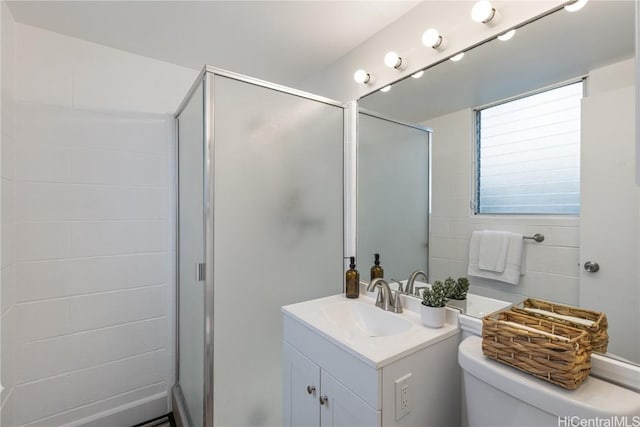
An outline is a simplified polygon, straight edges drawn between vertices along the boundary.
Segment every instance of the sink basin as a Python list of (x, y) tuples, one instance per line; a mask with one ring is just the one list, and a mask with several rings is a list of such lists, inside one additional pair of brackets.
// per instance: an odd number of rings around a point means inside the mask
[(372, 304), (368, 304), (360, 301), (341, 301), (322, 307), (321, 312), (328, 322), (332, 323), (336, 326), (347, 330), (351, 329), (351, 332), (363, 334), (370, 337), (376, 337), (394, 335), (408, 331), (412, 326), (411, 322), (397, 314), (388, 312), (381, 309)]
[[(460, 332), (456, 322), (446, 323), (442, 328), (436, 329), (425, 327), (420, 320), (420, 301), (416, 298), (402, 296), (404, 308), (404, 312), (399, 314), (385, 311), (375, 305), (375, 294), (369, 295), (363, 293), (357, 300), (347, 299), (344, 294), (339, 294), (296, 303), (281, 307), (284, 317), (283, 328), (294, 342), (307, 340), (309, 336), (318, 334), (331, 343), (341, 348), (373, 368), (379, 369), (418, 350), (451, 337)], [(448, 311), (453, 314), (453, 310)]]

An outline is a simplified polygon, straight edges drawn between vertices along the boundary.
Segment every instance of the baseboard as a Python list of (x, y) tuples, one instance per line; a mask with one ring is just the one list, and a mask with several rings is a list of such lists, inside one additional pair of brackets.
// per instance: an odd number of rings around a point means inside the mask
[(175, 385), (172, 389), (171, 401), (172, 403), (172, 410), (177, 427), (190, 427), (192, 424), (185, 406), (184, 397), (182, 393), (180, 385)]
[(141, 399), (137, 400), (91, 416), (73, 422), (68, 424), (70, 426), (102, 427), (123, 427), (132, 426), (165, 414), (168, 412), (168, 396), (167, 392), (163, 392)]

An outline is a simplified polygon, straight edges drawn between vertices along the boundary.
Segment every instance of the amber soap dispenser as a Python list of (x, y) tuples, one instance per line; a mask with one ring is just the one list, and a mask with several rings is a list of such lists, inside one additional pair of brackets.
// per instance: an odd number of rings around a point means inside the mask
[(350, 259), (350, 269), (346, 271), (345, 276), (346, 282), (345, 286), (347, 298), (359, 298), (359, 284), (360, 280), (358, 271), (356, 269), (355, 261), (355, 257), (351, 256)]
[(370, 276), (371, 280), (373, 280), (377, 278), (383, 278), (384, 276), (384, 271), (380, 264), (380, 254), (375, 252), (374, 257), (374, 265), (371, 267), (370, 272)]

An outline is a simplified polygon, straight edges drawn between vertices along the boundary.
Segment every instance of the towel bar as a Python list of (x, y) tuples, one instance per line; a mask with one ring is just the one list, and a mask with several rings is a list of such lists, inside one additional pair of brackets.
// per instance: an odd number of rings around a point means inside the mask
[(523, 239), (534, 240), (534, 241), (539, 243), (544, 241), (545, 238), (543, 234), (537, 233), (532, 236), (523, 236)]

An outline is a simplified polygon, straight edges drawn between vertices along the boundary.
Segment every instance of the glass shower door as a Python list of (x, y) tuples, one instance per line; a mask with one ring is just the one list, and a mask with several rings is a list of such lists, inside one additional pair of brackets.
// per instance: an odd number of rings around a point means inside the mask
[(280, 306), (342, 292), (343, 234), (343, 143), (344, 110), (338, 106), (216, 74), (214, 78), (213, 139), (214, 152), (213, 261), (213, 299), (214, 423), (216, 427), (239, 426), (282, 426), (282, 318)]
[(204, 413), (204, 300), (204, 283), (200, 266), (204, 261), (205, 246), (204, 215), (204, 100), (203, 83), (201, 82), (186, 106), (178, 117), (178, 219), (178, 273), (179, 277), (178, 298), (179, 307), (178, 320), (178, 383), (186, 409), (186, 414), (192, 426), (202, 426)]
[(201, 81), (178, 116), (178, 340), (177, 361), (178, 382), (174, 390), (175, 410), (185, 425), (212, 427), (276, 426), (282, 424), (282, 329), (281, 306), (341, 292), (343, 255), (343, 168), (344, 108), (339, 104), (238, 75), (207, 67)]

